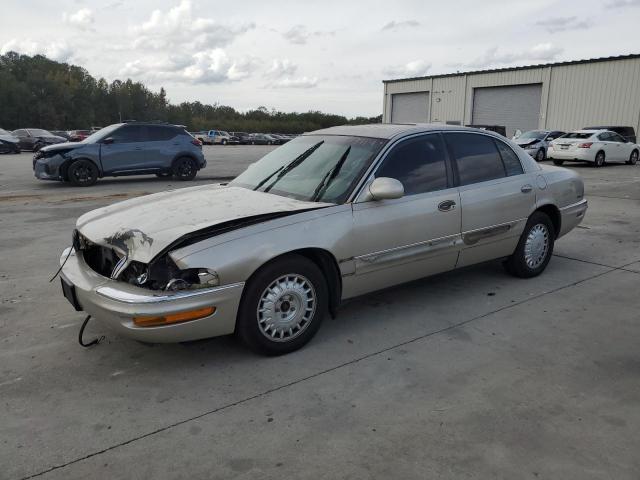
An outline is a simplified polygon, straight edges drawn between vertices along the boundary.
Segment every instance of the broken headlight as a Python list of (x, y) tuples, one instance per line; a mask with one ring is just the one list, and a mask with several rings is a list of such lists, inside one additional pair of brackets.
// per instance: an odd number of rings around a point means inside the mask
[(219, 285), (219, 279), (217, 274), (213, 269), (201, 268), (179, 269), (169, 257), (166, 256), (147, 265), (133, 260), (121, 275), (119, 279), (133, 285), (154, 290), (165, 290), (172, 291), (203, 288), (211, 288)]

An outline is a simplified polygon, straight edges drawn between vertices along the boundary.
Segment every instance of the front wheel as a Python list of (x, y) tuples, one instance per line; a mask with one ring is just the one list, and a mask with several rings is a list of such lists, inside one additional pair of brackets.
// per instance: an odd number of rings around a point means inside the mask
[(98, 170), (95, 164), (88, 160), (80, 159), (72, 163), (67, 170), (67, 178), (70, 183), (75, 186), (84, 187), (92, 186), (97, 182), (98, 176)]
[(191, 158), (187, 157), (183, 157), (178, 159), (174, 162), (173, 169), (173, 175), (179, 180), (184, 181), (188, 181), (192, 180), (196, 177), (197, 171), (197, 167), (196, 162)]
[(537, 152), (535, 158), (537, 162), (539, 162), (544, 161), (546, 157), (545, 150), (542, 148), (540, 148)]
[(639, 155), (639, 154), (638, 150), (634, 150), (631, 154), (630, 158), (629, 159), (626, 163), (630, 165), (636, 165), (638, 161)]
[(252, 277), (245, 290), (238, 315), (236, 334), (247, 346), (258, 353), (269, 355), (279, 355), (291, 352), (302, 347), (314, 336), (327, 312), (328, 298), (326, 280), (317, 265), (305, 257), (298, 255), (291, 255), (270, 263), (263, 267)]
[(534, 277), (543, 272), (549, 262), (553, 252), (555, 236), (555, 229), (549, 216), (542, 212), (534, 212), (528, 220), (515, 251), (503, 264), (508, 273), (521, 278), (529, 278)]

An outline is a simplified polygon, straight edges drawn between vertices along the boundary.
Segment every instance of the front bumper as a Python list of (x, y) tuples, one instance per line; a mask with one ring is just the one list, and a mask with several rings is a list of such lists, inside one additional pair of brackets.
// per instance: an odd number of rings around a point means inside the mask
[(55, 163), (49, 162), (50, 158), (42, 158), (40, 159), (36, 159), (33, 164), (34, 174), (35, 177), (42, 180), (60, 180), (62, 179), (60, 175), (59, 168)]
[[(85, 264), (83, 257), (70, 247), (63, 252), (60, 259), (61, 265), (71, 248), (71, 252), (61, 273), (64, 280), (74, 286), (77, 300), (84, 311), (124, 336), (151, 343), (170, 343), (194, 340), (233, 333), (235, 329), (236, 316), (245, 283), (238, 283), (207, 289), (189, 291), (169, 292), (151, 291), (101, 276)], [(156, 316), (183, 312), (212, 306), (217, 308), (213, 314), (205, 318), (167, 325), (150, 327), (140, 327), (133, 324), (133, 316)]]
[(566, 234), (582, 222), (588, 208), (588, 203), (586, 199), (583, 199), (578, 202), (564, 207), (560, 209), (561, 217), (561, 226), (558, 238)]

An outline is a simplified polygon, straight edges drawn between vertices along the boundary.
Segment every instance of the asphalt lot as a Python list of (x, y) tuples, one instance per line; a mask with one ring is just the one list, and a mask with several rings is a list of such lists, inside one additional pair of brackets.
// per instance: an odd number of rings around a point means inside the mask
[[(303, 350), (278, 358), (257, 357), (228, 337), (174, 345), (147, 345), (119, 337), (94, 322), (89, 325), (86, 336), (106, 335), (104, 343), (86, 350), (77, 345), (77, 334), (84, 315), (74, 312), (60, 293), (58, 280), (48, 284), (77, 217), (88, 210), (136, 195), (192, 185), (148, 177), (109, 178), (86, 190), (35, 180), (31, 170), (31, 154), (0, 156), (0, 469), (1, 479), (168, 478), (471, 478), (636, 479), (640, 477), (640, 299), (640, 166), (612, 166), (601, 169), (571, 165), (584, 177), (590, 207), (583, 225), (556, 243), (556, 255), (543, 275), (531, 280), (513, 279), (495, 262), (429, 278), (350, 301), (342, 307), (336, 320), (328, 318), (314, 340)], [(209, 164), (195, 183), (231, 178), (273, 147), (215, 147), (205, 147)]]

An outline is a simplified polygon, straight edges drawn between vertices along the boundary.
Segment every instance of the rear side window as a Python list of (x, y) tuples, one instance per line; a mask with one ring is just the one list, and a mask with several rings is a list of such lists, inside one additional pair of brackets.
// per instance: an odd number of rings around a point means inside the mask
[(500, 155), (492, 138), (488, 136), (478, 134), (460, 133), (445, 133), (444, 135), (447, 143), (453, 155), (458, 170), (460, 185), (467, 185), (502, 178), (506, 176), (505, 168)]
[(376, 173), (376, 177), (384, 177), (395, 178), (403, 184), (406, 195), (420, 194), (447, 188), (446, 153), (444, 142), (439, 134), (431, 134), (404, 141), (395, 147), (386, 158)]
[(113, 138), (115, 143), (130, 143), (139, 142), (143, 140), (143, 127), (139, 125), (125, 125), (112, 133), (111, 137)]
[(505, 144), (499, 141), (494, 140), (499, 152), (504, 165), (504, 168), (507, 176), (518, 175), (524, 173), (521, 163), (519, 159), (513, 150)]
[(172, 128), (168, 127), (154, 126), (147, 126), (147, 137), (146, 135), (148, 141), (166, 141), (171, 139), (175, 137), (177, 132)]

